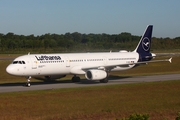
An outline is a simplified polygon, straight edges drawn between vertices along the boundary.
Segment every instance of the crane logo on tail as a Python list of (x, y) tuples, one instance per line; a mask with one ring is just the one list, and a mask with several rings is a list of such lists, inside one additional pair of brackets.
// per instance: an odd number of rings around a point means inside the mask
[(145, 37), (142, 41), (142, 46), (145, 51), (148, 51), (150, 48), (150, 42), (149, 38)]

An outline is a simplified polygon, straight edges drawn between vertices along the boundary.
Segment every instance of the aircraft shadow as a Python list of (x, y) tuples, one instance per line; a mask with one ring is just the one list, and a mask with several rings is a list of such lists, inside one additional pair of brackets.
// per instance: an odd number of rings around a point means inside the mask
[[(37, 81), (34, 82), (33, 80), (31, 83), (31, 85), (41, 85), (50, 84), (54, 84), (69, 83), (74, 83), (70, 80), (54, 80), (56, 79), (50, 80), (45, 80), (44, 78), (40, 78), (36, 77), (38, 78), (34, 78), (40, 81), (35, 82)], [(4, 83), (0, 84), (0, 87), (11, 86), (25, 86), (26, 81), (24, 82), (8, 83)], [(94, 81), (83, 79), (82, 78), (80, 82), (73, 82), (76, 84), (104, 84), (99, 82), (100, 81)], [(114, 81), (122, 79), (124, 80), (125, 78), (129, 78), (132, 76), (114, 76), (110, 75), (108, 78), (110, 82), (112, 80)]]
[[(95, 81), (91, 80), (81, 79), (81, 81), (76, 83), (77, 84), (107, 84), (105, 83), (100, 83), (99, 81)], [(118, 80), (118, 81), (122, 79), (124, 80), (126, 78), (131, 78), (131, 76), (119, 76), (111, 75), (108, 77), (109, 81), (113, 80), (114, 81)]]

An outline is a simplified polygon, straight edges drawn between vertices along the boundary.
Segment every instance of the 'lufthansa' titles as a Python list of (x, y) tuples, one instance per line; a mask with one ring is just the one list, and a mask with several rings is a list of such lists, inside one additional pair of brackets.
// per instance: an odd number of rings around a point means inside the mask
[(61, 60), (61, 57), (59, 56), (52, 56), (43, 55), (39, 56), (35, 56), (38, 61), (49, 60)]

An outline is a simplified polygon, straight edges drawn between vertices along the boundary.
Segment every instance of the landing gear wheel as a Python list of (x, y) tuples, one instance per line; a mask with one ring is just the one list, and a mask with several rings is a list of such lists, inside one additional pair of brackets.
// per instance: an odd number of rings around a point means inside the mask
[(26, 83), (26, 86), (29, 87), (32, 85), (30, 83)]
[(108, 79), (106, 78), (102, 80), (99, 81), (102, 83), (108, 83)]
[(72, 82), (80, 82), (80, 77), (75, 76), (73, 77), (72, 78)]

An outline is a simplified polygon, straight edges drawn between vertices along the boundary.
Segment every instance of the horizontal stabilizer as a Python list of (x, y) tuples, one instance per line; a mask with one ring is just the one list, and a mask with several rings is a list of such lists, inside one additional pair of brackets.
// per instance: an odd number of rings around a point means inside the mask
[(159, 60), (146, 61), (142, 62), (137, 62), (137, 64), (149, 63), (158, 62), (168, 62), (172, 63), (172, 58), (169, 59)]

